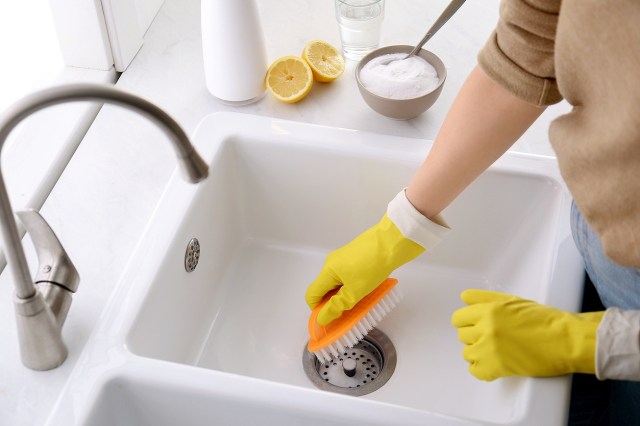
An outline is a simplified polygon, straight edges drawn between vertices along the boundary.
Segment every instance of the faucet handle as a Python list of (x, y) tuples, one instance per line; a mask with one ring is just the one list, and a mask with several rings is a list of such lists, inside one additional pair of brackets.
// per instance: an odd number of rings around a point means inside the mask
[(31, 209), (27, 209), (16, 212), (16, 214), (30, 235), (38, 257), (39, 263), (38, 271), (34, 279), (34, 283), (53, 283), (63, 287), (71, 292), (75, 292), (78, 287), (80, 279), (78, 272), (56, 235), (47, 222), (37, 210)]

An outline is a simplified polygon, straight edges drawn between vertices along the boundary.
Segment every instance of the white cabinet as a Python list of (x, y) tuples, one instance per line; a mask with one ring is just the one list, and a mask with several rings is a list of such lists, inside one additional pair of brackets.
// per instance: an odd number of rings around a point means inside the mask
[(133, 59), (142, 45), (145, 33), (165, 0), (50, 0), (51, 9), (59, 39), (65, 64), (70, 66), (103, 70), (107, 70), (114, 66), (117, 71), (124, 71)]

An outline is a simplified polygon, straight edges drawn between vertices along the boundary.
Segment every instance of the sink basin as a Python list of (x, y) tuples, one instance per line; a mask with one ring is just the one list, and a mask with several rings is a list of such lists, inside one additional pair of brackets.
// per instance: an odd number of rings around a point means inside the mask
[[(337, 416), (327, 416), (324, 407), (304, 393), (283, 387), (275, 392), (273, 387), (267, 387), (259, 381), (234, 377), (208, 377), (194, 370), (177, 369), (145, 363), (138, 364), (134, 362), (126, 368), (109, 374), (100, 385), (93, 404), (80, 424), (95, 426), (134, 425), (171, 425), (208, 426), (221, 424), (228, 425), (262, 425), (266, 426), (305, 425), (350, 426), (364, 418), (348, 406), (350, 401), (330, 399), (323, 402), (339, 409), (342, 413)], [(381, 425), (389, 424), (369, 414), (363, 416), (368, 425)], [(282, 396), (288, 394), (288, 398), (283, 401)], [(159, 369), (163, 371), (162, 376), (157, 374)]]
[[(467, 288), (483, 288), (513, 293), (567, 310), (579, 308), (583, 270), (567, 224), (570, 201), (553, 158), (508, 153), (479, 178), (442, 214), (454, 230), (438, 247), (394, 272), (405, 298), (378, 327), (393, 341), (398, 363), (390, 380), (376, 392), (358, 398), (316, 390), (302, 369), (303, 349), (308, 339), (306, 324), (310, 312), (303, 301), (306, 287), (317, 276), (326, 255), (378, 221), (395, 194), (407, 184), (428, 152), (430, 142), (221, 112), (204, 119), (194, 135), (194, 143), (211, 165), (209, 179), (194, 187), (173, 176), (137, 248), (102, 321), (76, 370), (68, 388), (82, 404), (80, 424), (140, 424), (170, 424), (176, 414), (191, 424), (203, 424), (217, 412), (227, 413), (230, 423), (249, 424), (253, 414), (268, 424), (399, 424), (484, 424), (534, 425), (563, 423), (567, 412), (570, 377), (546, 379), (511, 378), (485, 383), (469, 375), (450, 316), (462, 304), (458, 293)], [(199, 263), (192, 272), (185, 271), (185, 250), (193, 237), (200, 243)], [(115, 408), (122, 417), (104, 414)], [(59, 413), (69, 412), (62, 401)], [(90, 369), (95, 380), (84, 379)]]

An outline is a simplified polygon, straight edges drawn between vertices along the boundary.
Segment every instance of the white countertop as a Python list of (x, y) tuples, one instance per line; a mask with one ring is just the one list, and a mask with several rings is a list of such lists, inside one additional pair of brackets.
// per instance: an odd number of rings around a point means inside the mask
[[(42, 208), (43, 213), (68, 251), (81, 275), (81, 284), (64, 327), (63, 335), (70, 350), (69, 359), (60, 367), (48, 372), (34, 372), (23, 367), (19, 359), (12, 302), (13, 287), (7, 271), (0, 276), (0, 361), (0, 425), (39, 425), (45, 422), (143, 231), (176, 164), (173, 151), (160, 131), (139, 116), (119, 108), (105, 105)], [(431, 110), (411, 121), (394, 121), (371, 111), (359, 96), (353, 74), (355, 64), (348, 61), (346, 73), (332, 84), (316, 84), (306, 99), (294, 105), (280, 103), (268, 94), (256, 104), (235, 108), (224, 105), (212, 97), (205, 88), (201, 49), (199, 0), (166, 0), (145, 38), (144, 46), (116, 85), (149, 98), (167, 111), (191, 134), (203, 116), (219, 111), (231, 111), (378, 133), (432, 140), (464, 79), (476, 62), (476, 54), (497, 21), (498, 0), (467, 2), (458, 13), (428, 44), (428, 48), (440, 56), (448, 68), (448, 76), (441, 96)], [(339, 35), (332, 0), (259, 0), (270, 62), (283, 55), (299, 55), (307, 40), (321, 38), (339, 47)], [(381, 45), (414, 43), (419, 39), (449, 1), (392, 0), (387, 2)], [(512, 148), (516, 151), (553, 156), (546, 134), (550, 120), (569, 109), (565, 102), (547, 110), (542, 117)], [(34, 256), (27, 240), (28, 255), (33, 262)]]

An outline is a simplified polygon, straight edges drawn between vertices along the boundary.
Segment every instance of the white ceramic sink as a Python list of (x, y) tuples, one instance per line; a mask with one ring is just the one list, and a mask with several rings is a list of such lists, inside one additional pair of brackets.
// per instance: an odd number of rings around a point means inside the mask
[[(506, 154), (443, 213), (454, 230), (442, 244), (394, 273), (406, 298), (379, 326), (394, 343), (399, 358), (393, 376), (380, 390), (358, 398), (316, 390), (302, 369), (302, 351), (308, 339), (306, 327), (309, 312), (304, 301), (305, 289), (318, 273), (328, 252), (342, 245), (379, 220), (393, 196), (407, 184), (429, 150), (430, 142), (226, 113), (206, 117), (194, 135), (195, 144), (211, 166), (209, 179), (195, 187), (174, 175), (95, 334), (86, 349), (66, 390), (74, 403), (61, 400), (50, 424), (63, 424), (70, 414), (78, 424), (155, 424), (211, 424), (212, 419), (224, 419), (231, 424), (252, 424), (255, 418), (266, 424), (471, 424), (547, 425), (562, 424), (567, 411), (570, 377), (547, 379), (508, 378), (486, 384), (469, 375), (450, 316), (462, 304), (458, 293), (467, 288), (485, 288), (513, 293), (564, 309), (575, 310), (579, 305), (583, 270), (568, 228), (569, 199), (552, 158)], [(189, 274), (184, 267), (185, 250), (191, 238), (198, 238), (202, 252), (197, 268)]]

